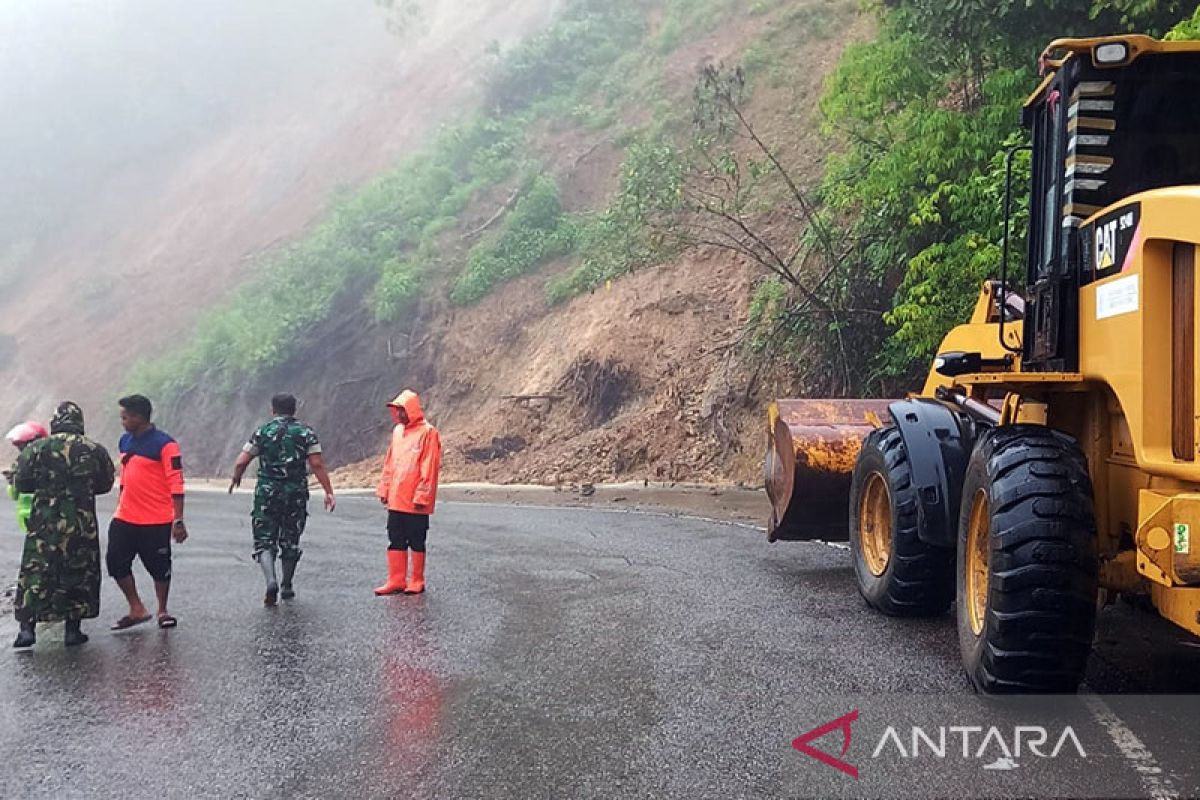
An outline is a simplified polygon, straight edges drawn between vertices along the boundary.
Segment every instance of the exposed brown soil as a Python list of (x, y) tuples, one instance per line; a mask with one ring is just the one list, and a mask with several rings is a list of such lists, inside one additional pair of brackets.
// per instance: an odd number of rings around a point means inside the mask
[[(337, 191), (362, 183), (417, 147), (439, 123), (471, 103), (489, 60), (485, 46), (490, 40), (510, 45), (547, 20), (557, 0), (479, 0), (464, 14), (461, 5), (430, 4), (426, 36), (416, 45), (401, 40), (368, 56), (330, 65), (326, 81), (315, 87), (293, 87), (274, 104), (165, 169), (151, 163), (115, 170), (112, 182), (93, 199), (89, 214), (58, 234), (56, 245), (39, 255), (19, 293), (4, 299), (0, 328), (9, 356), (0, 363), (0, 405), (15, 416), (46, 416), (55, 401), (69, 395), (89, 408), (109, 402), (132, 362), (188, 335), (199, 314), (263, 264), (261, 256), (300, 236), (323, 212)], [(151, 335), (129, 336), (131, 327)]]
[(751, 527), (761, 527), (769, 511), (768, 500), (762, 491), (733, 486), (678, 485), (633, 483), (555, 487), (520, 485), (463, 484), (450, 484), (439, 494), (439, 501), (578, 508), (617, 511), (635, 511), (688, 516), (742, 524)]
[[(742, 425), (758, 425), (757, 412), (736, 402), (748, 379), (733, 347), (744, 321), (754, 270), (716, 253), (702, 252), (671, 264), (640, 272), (554, 310), (546, 310), (541, 287), (554, 270), (515, 281), (474, 307), (456, 312), (434, 335), (438, 379), (424, 391), (431, 417), (441, 429), (447, 448), (445, 467), (447, 480), (559, 484), (620, 480), (683, 481), (752, 480), (758, 454), (742, 456)], [(361, 480), (378, 469), (378, 459), (348, 470), (347, 480)], [(479, 458), (480, 451), (504, 450), (497, 457)], [(495, 447), (520, 440), (522, 447)]]
[[(453, 308), (441, 290), (433, 291), (411, 317), (390, 325), (377, 324), (352, 290), (331, 320), (307, 332), (303, 350), (288, 363), (231, 393), (200, 386), (162, 414), (187, 451), (193, 473), (223, 475), (274, 390), (294, 390), (304, 401), (300, 415), (318, 428), (340, 486), (372, 485), (390, 428), (383, 403), (404, 385), (419, 390), (446, 443), (445, 481), (557, 485), (569, 497), (571, 487), (624, 481), (663, 486), (678, 482), (760, 485), (764, 406), (769, 397), (801, 388), (796, 377), (780, 371), (760, 373), (741, 345), (750, 296), (763, 271), (720, 250), (703, 249), (631, 275), (553, 309), (545, 305), (544, 285), (569, 264), (555, 263), (500, 288), (473, 308)], [(137, 211), (152, 236), (127, 225), (110, 243), (99, 234), (72, 243), (79, 270), (85, 263), (82, 240), (129, 265), (123, 274), (142, 276), (145, 291), (165, 299), (151, 322), (166, 332), (185, 330), (199, 309), (221, 295), (255, 263), (251, 255), (293, 237), (318, 215), (339, 177), (352, 184), (379, 168), (436, 121), (440, 102), (471, 95), (471, 81), (445, 75), (460, 54), (447, 49), (413, 74), (406, 89), (374, 96), (345, 111), (346, 123), (283, 189), (274, 185), (258, 163), (242, 163), (235, 154), (246, 142), (224, 142), (182, 171), (175, 197), (208, 197), (206, 204)], [(68, 390), (85, 400), (102, 398), (113, 386), (112, 372), (140, 349), (120, 342), (117, 321), (130, 298), (115, 289), (98, 297), (89, 326), (77, 320), (44, 336), (20, 335), (23, 326), (4, 324), (20, 336), (18, 363), (2, 401), (33, 407)], [(792, 69), (782, 80), (757, 88), (751, 112), (803, 183), (815, 182), (828, 144), (817, 135), (816, 100), (821, 82), (847, 41), (864, 35), (858, 22), (853, 30), (797, 43), (787, 59)], [(601, 208), (618, 184), (622, 155), (612, 131), (552, 130), (549, 125), (530, 142), (560, 181), (565, 205), (573, 211)], [(669, 57), (664, 80), (685, 104), (700, 65), (734, 61), (777, 17), (746, 16)], [(512, 187), (499, 187), (472, 208), (461, 231), (447, 233), (448, 263), (460, 258), (469, 246), (461, 234), (487, 222), (510, 195)], [(644, 121), (648, 109), (625, 109), (622, 126)], [(813, 5), (838, 6), (853, 21), (853, 2), (812, 0)], [(269, 202), (246, 205), (269, 188)], [(533, 25), (539, 15), (526, 8), (525, 25)], [(213, 176), (197, 193), (198, 175)]]
[[(753, 285), (764, 276), (760, 268), (716, 249), (700, 249), (664, 265), (639, 272), (556, 309), (547, 309), (542, 299), (545, 282), (562, 268), (559, 264), (505, 286), (474, 308), (448, 311), (429, 332), (430, 349), (422, 357), (436, 366), (435, 379), (421, 387), (446, 443), (446, 477), (451, 480), (572, 486), (613, 481), (762, 483), (763, 410), (770, 397), (803, 389), (796, 377), (775, 370), (759, 375), (740, 344)], [(828, 143), (819, 136), (816, 104), (823, 80), (847, 42), (866, 36), (868, 26), (847, 9), (826, 2), (852, 27), (847, 34), (801, 42), (790, 60), (798, 68), (772, 83), (758, 87), (749, 110), (765, 140), (779, 144), (779, 154), (804, 186), (819, 180)], [(609, 193), (616, 184), (619, 158), (608, 152), (603, 134), (546, 135), (568, 198), (595, 196), (597, 186)], [(774, 22), (772, 17), (750, 18), (734, 23), (705, 40), (683, 48), (669, 59), (668, 78), (682, 98), (688, 95), (700, 65), (737, 61), (740, 52)], [(341, 478), (351, 483), (371, 481), (382, 460), (377, 457), (340, 471)], [(592, 170), (577, 170), (578, 152), (597, 159)]]

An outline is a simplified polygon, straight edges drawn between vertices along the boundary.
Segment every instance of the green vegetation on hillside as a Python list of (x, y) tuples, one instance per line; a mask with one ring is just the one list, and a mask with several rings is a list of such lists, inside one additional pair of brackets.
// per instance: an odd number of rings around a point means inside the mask
[[(821, 105), (826, 134), (842, 147), (827, 163), (816, 197), (820, 215), (800, 225), (799, 236), (811, 236), (821, 225), (837, 231), (835, 246), (822, 253), (818, 267), (791, 284), (777, 277), (762, 282), (751, 301), (748, 340), (753, 349), (771, 355), (793, 355), (798, 372), (807, 377), (844, 371), (845, 380), (818, 379), (814, 385), (851, 393), (903, 391), (924, 369), (949, 328), (967, 319), (983, 279), (998, 276), (1003, 230), (1004, 160), (1008, 148), (1026, 140), (1019, 124), (1020, 104), (1038, 82), (1034, 67), (1038, 53), (1053, 38), (1135, 29), (1160, 34), (1181, 16), (1183, 3), (1147, 0), (1018, 2), (893, 0), (868, 4), (880, 23), (876, 39), (848, 47), (827, 82)], [(1013, 244), (1019, 260), (1028, 211), (1023, 189), (1028, 173), (1028, 157), (1017, 158)], [(813, 308), (813, 288), (830, 304), (829, 312)]]
[[(473, 115), (443, 129), (430, 146), (389, 173), (347, 196), (307, 237), (270, 258), (257, 277), (201, 318), (187, 347), (137, 366), (127, 384), (160, 396), (174, 396), (202, 375), (228, 386), (285, 361), (309, 344), (304, 335), (326, 319), (347, 293), (361, 293), (379, 321), (398, 320), (423, 296), (447, 286), (451, 303), (476, 303), (496, 286), (579, 248), (583, 266), (552, 293), (559, 299), (650, 260), (648, 244), (628, 195), (638, 193), (637, 180), (625, 180), (627, 190), (609, 211), (575, 217), (563, 214), (556, 184), (527, 145), (531, 129), (542, 120), (593, 130), (611, 126), (624, 103), (653, 103), (659, 86), (641, 76), (652, 74), (664, 54), (710, 28), (741, 5), (731, 0), (568, 0), (554, 22), (500, 58), (486, 86), (484, 107)], [(463, 257), (455, 253), (467, 209), (490, 192), (516, 179), (525, 189), (504, 219)], [(400, 18), (411, 21), (413, 4), (383, 1)], [(638, 169), (640, 149), (634, 147), (627, 171)], [(635, 132), (620, 137), (623, 142), (642, 140)]]
[(577, 243), (578, 265), (549, 281), (546, 298), (552, 303), (560, 303), (571, 297), (594, 289), (639, 267), (659, 262), (670, 253), (648, 224), (650, 215), (672, 207), (677, 202), (682, 166), (677, 149), (666, 137), (660, 135), (639, 139), (631, 144), (621, 169), (620, 186), (612, 203), (602, 212), (586, 216), (578, 222)]
[(1168, 33), (1166, 38), (1173, 40), (1191, 40), (1200, 39), (1200, 6), (1197, 7), (1190, 17), (1183, 20)]
[[(1004, 152), (1024, 137), (1017, 124), (1019, 104), (1036, 82), (1032, 63), (1051, 38), (1132, 29), (1161, 34), (1191, 10), (1175, 0), (1049, 0), (1045, 2), (870, 0), (865, 7), (880, 19), (876, 39), (848, 47), (820, 99), (827, 134), (838, 147), (817, 187), (799, 187), (776, 157), (789, 143), (769, 140), (740, 151), (755, 120), (738, 118), (740, 100), (724, 108), (727, 118), (713, 130), (666, 89), (666, 58), (734, 16), (774, 15), (735, 74), (739, 92), (786, 85), (798, 46), (838, 28), (845, 3), (711, 0), (568, 0), (552, 25), (498, 58), (478, 110), (442, 130), (424, 151), (341, 200), (312, 232), (261, 267), (256, 278), (202, 318), (188, 346), (137, 367), (128, 384), (161, 397), (174, 395), (201, 378), (229, 387), (294, 356), (314, 343), (305, 337), (339, 308), (362, 302), (382, 324), (400, 321), (434, 293), (459, 306), (478, 302), (503, 283), (552, 264), (561, 265), (546, 285), (547, 302), (559, 303), (705, 241), (687, 226), (711, 213), (717, 223), (749, 226), (733, 233), (734, 251), (761, 259), (765, 274), (751, 302), (750, 347), (769, 356), (792, 352), (811, 370), (841, 370), (833, 391), (875, 391), (919, 371), (947, 329), (967, 315), (981, 279), (995, 274), (999, 258)], [(548, 134), (603, 131), (633, 117), (641, 122), (604, 135), (624, 152), (617, 191), (604, 208), (566, 213), (558, 184), (536, 146)], [(1200, 11), (1172, 34), (1193, 36), (1200, 28)], [(704, 193), (717, 185), (733, 189), (710, 207)], [(482, 228), (477, 223), (502, 201), (502, 210)], [(1020, 232), (1026, 204), (1019, 199), (1015, 229)]]
[[(830, 133), (846, 141), (845, 151), (830, 162), (821, 195), (830, 217), (845, 221), (852, 250), (850, 269), (867, 272), (885, 286), (899, 286), (885, 319), (891, 327), (890, 339), (880, 344), (876, 375), (901, 377), (922, 369), (948, 329), (968, 317), (982, 279), (997, 276), (1002, 232), (1003, 161), (1006, 148), (1025, 139), (1019, 125), (1019, 105), (1037, 83), (1034, 65), (1037, 54), (1052, 39), (1065, 36), (1094, 35), (1129, 29), (1161, 34), (1182, 15), (1184, 3), (1147, 0), (1019, 2), (901, 0), (878, 5), (882, 29), (874, 41), (849, 47), (828, 84), (822, 106)], [(1019, 254), (1028, 198), (1018, 197), (1014, 228)]]
[(128, 383), (159, 395), (175, 395), (205, 373), (229, 384), (279, 364), (305, 344), (304, 333), (327, 318), (342, 294), (359, 280), (377, 281), (372, 301), (379, 317), (395, 317), (420, 293), (424, 273), (437, 260), (437, 238), (461, 213), (478, 190), (508, 178), (516, 169), (523, 131), (513, 123), (481, 116), (446, 131), (423, 157), (410, 160), (395, 171), (371, 183), (337, 205), (329, 217), (305, 238), (277, 255), (263, 271), (225, 302), (201, 317), (193, 340), (182, 350), (138, 366)]
[(499, 283), (516, 277), (529, 271), (553, 257), (564, 254), (572, 249), (575, 227), (563, 212), (557, 186), (551, 177), (540, 176), (505, 218), (499, 233), (489, 240), (472, 248), (467, 257), (465, 267), (456, 281), (450, 295), (452, 301), (463, 305), (478, 301), (487, 294)]

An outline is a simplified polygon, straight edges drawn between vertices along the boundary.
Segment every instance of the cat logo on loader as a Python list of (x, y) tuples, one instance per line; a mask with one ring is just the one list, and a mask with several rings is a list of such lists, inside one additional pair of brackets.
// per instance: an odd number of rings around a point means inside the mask
[(1023, 280), (1008, 282), (1008, 231), (997, 280), (984, 283), (970, 320), (947, 334), (920, 393), (897, 401), (779, 400), (770, 407), (766, 483), (772, 506), (769, 539), (849, 539), (858, 589), (872, 607), (892, 615), (937, 615), (955, 604), (962, 661), (972, 684), (982, 692), (1073, 692), (1083, 677), (1093, 639), (1097, 607), (1122, 595), (1145, 598), (1163, 617), (1200, 635), (1200, 549), (1190, 544), (1190, 530), (1200, 524), (1200, 458), (1196, 254), (1200, 239), (1200, 63), (1200, 42), (1165, 42), (1138, 35), (1053, 41), (1040, 58), (1044, 80), (1025, 103), (1023, 117), (1032, 144), (1009, 152), (1009, 217), (1013, 154), (1032, 150), (1030, 229)]

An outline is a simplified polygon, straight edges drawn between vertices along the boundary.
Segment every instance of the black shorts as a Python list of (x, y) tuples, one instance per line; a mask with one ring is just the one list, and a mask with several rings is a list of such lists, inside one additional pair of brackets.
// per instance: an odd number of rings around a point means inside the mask
[(410, 549), (416, 552), (425, 552), (427, 534), (429, 526), (429, 515), (404, 513), (389, 510), (387, 528), (390, 542), (389, 549), (396, 550), (405, 550)]
[(172, 571), (171, 540), (172, 524), (152, 525), (135, 525), (114, 518), (109, 525), (106, 564), (109, 575), (118, 580), (131, 576), (134, 558), (138, 557), (149, 574), (157, 582), (170, 581)]

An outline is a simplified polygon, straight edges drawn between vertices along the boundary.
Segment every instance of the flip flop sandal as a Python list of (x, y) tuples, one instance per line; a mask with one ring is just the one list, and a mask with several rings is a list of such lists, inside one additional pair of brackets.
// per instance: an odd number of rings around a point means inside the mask
[(149, 615), (141, 618), (136, 618), (126, 615), (110, 626), (110, 630), (115, 631), (125, 630), (148, 622), (153, 618)]
[(171, 615), (167, 614), (159, 617), (157, 624), (160, 629), (167, 629), (177, 627), (178, 621)]

